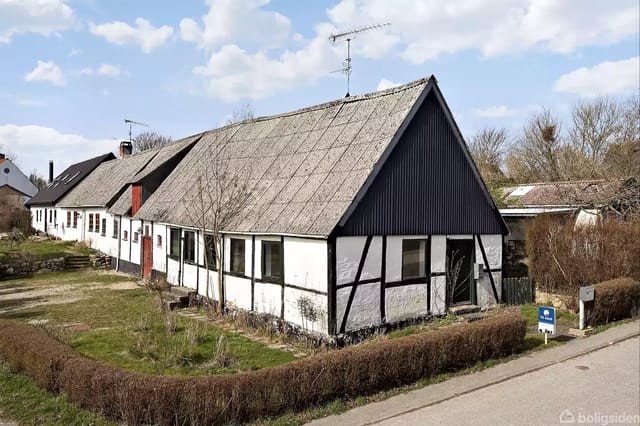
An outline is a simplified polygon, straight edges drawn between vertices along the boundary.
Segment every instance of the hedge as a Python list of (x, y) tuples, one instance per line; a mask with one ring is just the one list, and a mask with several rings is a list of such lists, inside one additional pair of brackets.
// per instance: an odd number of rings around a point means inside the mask
[(37, 329), (22, 323), (0, 319), (0, 355), (13, 369), (24, 372), (50, 391), (63, 393), (79, 406), (109, 418), (133, 424), (214, 424), (246, 421), (260, 417), (276, 415), (286, 410), (302, 408), (338, 397), (363, 395), (406, 384), (442, 373), (467, 368), (483, 360), (509, 355), (520, 349), (526, 332), (526, 321), (517, 313), (505, 313), (480, 321), (453, 326), (421, 334), (356, 346), (316, 355), (277, 367), (229, 375), (195, 377), (149, 376), (127, 371), (86, 358)]
[(595, 295), (593, 306), (588, 315), (588, 324), (594, 326), (608, 323), (608, 322), (622, 319), (630, 317), (637, 313), (640, 306), (640, 282), (629, 278), (620, 278), (599, 283), (594, 285)]

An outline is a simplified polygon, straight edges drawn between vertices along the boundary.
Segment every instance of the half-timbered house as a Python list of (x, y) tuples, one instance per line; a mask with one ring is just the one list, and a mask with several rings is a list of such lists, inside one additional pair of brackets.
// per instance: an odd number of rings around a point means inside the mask
[[(142, 248), (142, 258), (135, 258), (132, 248), (119, 251), (120, 259), (142, 267), (148, 277), (153, 271), (165, 275), (169, 284), (188, 287), (240, 309), (271, 314), (313, 332), (332, 335), (428, 315), (444, 313), (448, 307), (460, 304), (492, 305), (501, 299), (502, 236), (508, 231), (472, 159), (434, 77), (375, 93), (349, 97), (288, 113), (244, 121), (194, 136), (195, 145), (140, 207), (131, 205), (126, 191), (110, 210), (118, 216), (128, 211), (135, 223), (129, 226), (129, 239), (133, 230), (141, 228), (151, 243)], [(232, 222), (223, 229), (222, 265), (206, 260), (212, 225), (203, 231), (190, 214), (213, 156), (224, 159), (237, 173), (235, 183), (247, 188), (250, 196)], [(219, 272), (223, 277), (223, 294), (218, 294), (215, 283)], [(99, 175), (92, 188), (109, 179), (110, 174)], [(109, 203), (101, 198), (98, 203), (103, 210)]]

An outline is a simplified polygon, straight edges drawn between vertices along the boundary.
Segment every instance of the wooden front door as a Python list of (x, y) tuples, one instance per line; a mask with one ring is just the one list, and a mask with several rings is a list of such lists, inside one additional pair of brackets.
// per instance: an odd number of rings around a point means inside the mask
[(473, 303), (474, 299), (474, 290), (473, 286), (474, 282), (473, 272), (474, 246), (474, 240), (470, 239), (447, 239), (446, 261), (447, 281), (447, 305), (450, 306), (458, 304)]
[(149, 236), (142, 236), (143, 256), (143, 278), (148, 280), (151, 276), (152, 267), (153, 263), (153, 251), (152, 238)]

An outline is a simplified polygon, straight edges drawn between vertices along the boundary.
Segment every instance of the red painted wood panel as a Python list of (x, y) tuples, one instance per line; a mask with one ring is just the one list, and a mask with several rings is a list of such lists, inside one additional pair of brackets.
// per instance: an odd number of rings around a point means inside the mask
[(141, 207), (142, 201), (141, 202), (142, 194), (142, 190), (141, 185), (135, 183), (132, 187), (132, 201), (131, 216), (134, 216)]
[(142, 238), (143, 246), (143, 278), (148, 279), (151, 277), (152, 266), (153, 262), (153, 251), (152, 238), (146, 236)]

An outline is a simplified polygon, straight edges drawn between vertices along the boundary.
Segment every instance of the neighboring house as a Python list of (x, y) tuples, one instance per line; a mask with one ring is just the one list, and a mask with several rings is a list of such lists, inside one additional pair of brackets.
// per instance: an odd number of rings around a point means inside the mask
[[(200, 295), (210, 294), (237, 308), (271, 314), (314, 332), (329, 335), (445, 312), (452, 304), (477, 304), (487, 308), (501, 299), (502, 238), (508, 231), (469, 154), (468, 149), (433, 77), (373, 94), (354, 96), (288, 113), (245, 121), (197, 135), (195, 146), (138, 209), (135, 184), (126, 188), (109, 210), (115, 221), (122, 220), (119, 247), (119, 268), (149, 276), (154, 272), (165, 276), (170, 284), (194, 288)], [(188, 212), (197, 197), (195, 191), (214, 155), (227, 158), (234, 170), (242, 172), (239, 184), (249, 187), (250, 200), (225, 230), (222, 266), (212, 264), (209, 282), (205, 282), (205, 247), (211, 240), (201, 233)], [(64, 204), (71, 208), (94, 205), (102, 215), (116, 191), (92, 201), (98, 186), (111, 187), (119, 159), (106, 174), (94, 173), (82, 201), (70, 203), (73, 193)], [(218, 296), (215, 283), (220, 269), (223, 273), (223, 294)], [(145, 243), (130, 240), (145, 235)]]
[(78, 218), (77, 213), (73, 218), (70, 226), (63, 226), (65, 223), (62, 217), (59, 217), (56, 205), (63, 197), (81, 182), (97, 167), (103, 162), (115, 159), (114, 153), (108, 153), (71, 165), (61, 173), (53, 180), (53, 163), (49, 162), (49, 182), (47, 187), (37, 192), (37, 194), (26, 203), (27, 207), (31, 210), (32, 216), (32, 225), (34, 229), (65, 240), (73, 240), (78, 239), (77, 233), (73, 232), (72, 228), (77, 228)]
[(33, 196), (37, 193), (37, 188), (21, 170), (0, 152), (0, 232), (5, 232), (11, 230), (14, 216), (25, 210), (25, 203)]
[[(141, 236), (141, 230), (132, 226), (128, 218), (132, 205), (137, 210), (194, 145), (198, 138), (196, 136), (187, 138), (159, 147), (132, 154), (130, 142), (122, 142), (120, 148), (120, 158), (102, 162), (81, 182), (57, 202), (54, 217), (57, 215), (59, 223), (58, 236), (66, 240), (77, 240), (86, 241), (91, 247), (118, 259), (125, 259), (129, 262), (140, 263), (140, 250), (136, 250)], [(117, 214), (113, 214), (108, 211), (112, 207)], [(118, 264), (120, 270), (128, 271)], [(122, 204), (128, 207), (121, 208)]]
[(640, 183), (637, 178), (616, 179), (566, 182), (532, 183), (503, 188), (504, 200), (507, 207), (499, 209), (511, 232), (506, 238), (505, 256), (508, 263), (521, 263), (525, 257), (526, 226), (529, 221), (540, 214), (551, 214), (575, 216), (575, 225), (587, 225), (595, 223), (604, 214), (614, 215), (623, 218), (629, 213), (630, 209), (638, 209), (640, 202)]

